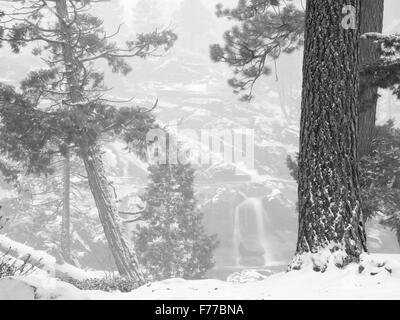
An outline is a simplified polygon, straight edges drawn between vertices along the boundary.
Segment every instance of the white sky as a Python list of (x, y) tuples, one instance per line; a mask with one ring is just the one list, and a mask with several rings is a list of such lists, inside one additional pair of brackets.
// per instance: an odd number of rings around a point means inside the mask
[[(132, 13), (133, 8), (134, 8), (139, 0), (119, 0), (120, 2), (124, 7), (125, 16), (124, 19), (127, 23), (130, 23), (132, 18), (133, 18)], [(166, 15), (166, 16), (170, 14), (175, 10), (177, 9), (181, 0), (160, 0), (159, 2), (161, 5), (161, 7)], [(207, 0), (210, 1), (214, 1), (212, 0)]]
[[(170, 14), (178, 9), (179, 5), (182, 0), (159, 0), (161, 7), (166, 13), (166, 15)], [(213, 12), (216, 4), (218, 3), (222, 3), (229, 6), (229, 7), (233, 7), (237, 4), (238, 0), (193, 0), (196, 1), (200, 1)], [(131, 13), (133, 8), (134, 8), (139, 0), (119, 0), (121, 4), (125, 7), (125, 12), (126, 14), (125, 19), (130, 20), (132, 17)]]

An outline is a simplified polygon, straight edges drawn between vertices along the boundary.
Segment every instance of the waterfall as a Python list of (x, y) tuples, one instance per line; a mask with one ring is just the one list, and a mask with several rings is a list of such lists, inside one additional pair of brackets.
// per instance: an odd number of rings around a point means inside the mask
[(262, 200), (258, 198), (248, 198), (238, 206), (235, 211), (234, 224), (234, 242), (237, 265), (239, 266), (243, 265), (243, 260), (252, 259), (255, 261), (261, 260), (262, 266), (266, 266), (273, 262), (271, 251), (271, 246), (268, 242), (268, 236), (266, 227), (270, 222), (263, 206)]

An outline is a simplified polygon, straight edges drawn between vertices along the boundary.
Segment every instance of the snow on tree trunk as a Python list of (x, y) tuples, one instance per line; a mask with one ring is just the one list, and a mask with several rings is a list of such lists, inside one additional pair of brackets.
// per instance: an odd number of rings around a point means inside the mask
[(359, 186), (357, 148), (357, 108), (359, 79), (358, 64), (358, 42), (360, 37), (359, 30), (342, 28), (343, 16), (342, 9), (349, 4), (360, 10), (360, 0), (308, 0), (307, 0), (305, 42), (303, 73), (303, 85), (299, 164), (299, 228), (296, 255), (289, 269), (299, 269), (310, 263), (316, 271), (323, 271), (331, 264), (341, 267), (353, 261), (358, 261), (360, 256), (366, 249), (366, 239), (363, 225)]
[[(372, 140), (375, 132), (376, 110), (378, 97), (378, 88), (376, 87), (363, 88), (364, 79), (361, 76), (361, 91), (359, 99), (359, 134), (359, 155), (361, 157), (370, 153)], [(383, 24), (384, 0), (362, 0), (361, 3), (360, 29), (362, 34), (370, 32), (382, 32)], [(381, 52), (379, 44), (374, 44), (372, 39), (362, 39), (360, 43), (360, 66), (372, 64), (377, 61), (380, 57)]]
[(89, 185), (95, 201), (107, 240), (120, 275), (136, 281), (142, 285), (144, 282), (144, 278), (141, 272), (135, 251), (133, 249), (133, 245), (128, 239), (123, 229), (123, 225), (119, 216), (116, 204), (114, 200), (113, 191), (110, 184), (107, 180), (99, 147), (90, 147), (86, 155), (82, 156), (88, 176)]

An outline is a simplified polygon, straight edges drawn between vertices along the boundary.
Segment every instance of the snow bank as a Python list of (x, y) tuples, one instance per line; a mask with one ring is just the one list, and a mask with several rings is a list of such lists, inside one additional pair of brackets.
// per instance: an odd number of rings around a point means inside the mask
[(400, 299), (400, 255), (383, 255), (364, 255), (360, 264), (353, 264), (342, 270), (335, 268), (329, 268), (325, 273), (319, 273), (309, 270), (294, 271), (276, 274), (268, 277), (247, 273), (247, 277), (252, 279), (248, 282), (236, 282), (238, 275), (231, 277), (231, 282), (212, 280), (186, 281), (181, 279), (172, 279), (146, 285), (139, 288), (129, 293), (92, 291), (81, 291), (70, 285), (54, 280), (47, 283), (42, 280), (30, 277), (26, 278), (8, 278), (0, 280), (0, 299), (8, 298), (27, 299), (88, 299), (111, 300), (172, 300), (176, 299), (185, 300), (265, 300), (290, 299), (288, 300), (305, 299), (321, 300), (330, 299), (358, 299), (362, 300), (371, 299)]
[[(177, 299), (182, 300), (272, 300), (287, 299), (291, 300), (304, 299), (314, 300), (337, 299), (345, 299), (349, 300), (356, 299), (400, 299), (400, 255), (365, 255), (360, 264), (353, 264), (342, 270), (331, 268), (324, 273), (319, 273), (308, 270), (294, 271), (276, 274), (265, 278), (261, 276), (259, 281), (255, 281), (255, 276), (251, 281), (243, 283), (212, 280), (192, 281), (187, 281), (180, 279), (172, 279), (146, 285), (130, 293), (116, 293), (88, 292), (90, 299), (115, 299), (128, 300), (132, 299), (143, 300), (149, 299), (154, 300), (160, 300), (164, 299), (171, 300)], [(231, 281), (237, 277), (230, 277)]]
[(89, 296), (72, 285), (47, 277), (27, 276), (29, 277), (9, 277), (0, 279), (0, 300), (88, 300)]

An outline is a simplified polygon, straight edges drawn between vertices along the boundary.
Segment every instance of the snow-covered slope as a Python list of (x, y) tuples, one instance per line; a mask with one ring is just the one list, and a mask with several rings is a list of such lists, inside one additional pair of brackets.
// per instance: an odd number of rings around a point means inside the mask
[(372, 255), (363, 257), (361, 264), (352, 264), (342, 271), (333, 267), (324, 273), (319, 273), (308, 270), (276, 274), (265, 278), (261, 277), (255, 277), (246, 283), (236, 283), (213, 280), (186, 281), (181, 279), (172, 279), (146, 285), (129, 293), (112, 292), (108, 293), (97, 291), (81, 291), (68, 284), (56, 280), (52, 281), (35, 277), (19, 278), (5, 278), (0, 280), (0, 299), (85, 299), (108, 300), (175, 300), (266, 300), (285, 299), (304, 300), (311, 299), (315, 300), (334, 299), (348, 300), (361, 299), (385, 299), (396, 300), (400, 299), (400, 255)]

